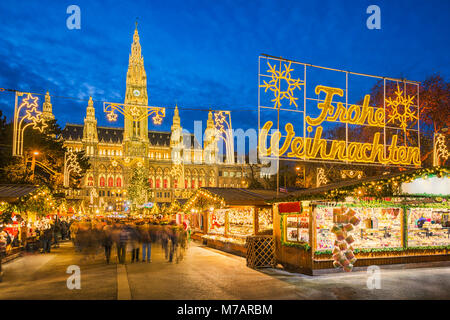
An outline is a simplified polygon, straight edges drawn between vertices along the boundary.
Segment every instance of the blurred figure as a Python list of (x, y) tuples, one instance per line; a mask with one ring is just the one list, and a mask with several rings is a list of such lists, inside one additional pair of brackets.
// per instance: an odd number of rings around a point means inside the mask
[(107, 225), (103, 227), (102, 234), (102, 244), (104, 248), (105, 254), (105, 256), (107, 264), (109, 264), (111, 255), (111, 253), (113, 242), (111, 229), (109, 225)]
[(128, 224), (127, 228), (129, 233), (129, 241), (131, 248), (131, 261), (132, 263), (137, 262), (139, 262), (140, 241), (140, 234), (136, 228)]
[(121, 229), (120, 227), (119, 237), (117, 247), (117, 254), (119, 261), (119, 263), (123, 264), (125, 263), (126, 255), (125, 257), (126, 252), (126, 248), (129, 237), (128, 231), (123, 227)]
[[(152, 241), (150, 233), (149, 225), (148, 224), (144, 224), (139, 227), (139, 230), (142, 243), (142, 262), (151, 262), (151, 251)], [(147, 260), (146, 258), (147, 255)]]

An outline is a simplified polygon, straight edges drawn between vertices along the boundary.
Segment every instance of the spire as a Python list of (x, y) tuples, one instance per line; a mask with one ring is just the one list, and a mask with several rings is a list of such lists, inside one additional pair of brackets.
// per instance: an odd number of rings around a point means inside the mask
[(133, 42), (131, 46), (131, 51), (129, 59), (129, 69), (131, 65), (136, 65), (143, 66), (143, 58), (141, 52), (141, 48), (139, 35), (137, 27), (137, 21), (136, 23), (136, 27), (134, 31), (133, 40)]
[(212, 113), (211, 109), (208, 114), (207, 127), (208, 128), (214, 128), (214, 122), (212, 114)]
[(179, 113), (178, 106), (176, 105), (174, 112), (173, 120), (172, 131), (175, 129), (180, 128), (180, 124), (181, 124)]
[[(86, 116), (84, 120), (83, 137), (83, 141), (91, 143), (95, 143), (98, 142), (97, 125), (97, 121), (95, 117), (95, 112), (94, 103), (92, 97), (90, 96), (86, 110)], [(87, 153), (89, 154), (93, 154), (94, 153), (94, 149), (90, 147)]]
[(52, 108), (51, 99), (48, 91), (47, 91), (45, 96), (45, 100), (43, 104), (43, 114), (42, 114), (45, 119), (54, 119), (54, 116), (52, 112)]
[(95, 109), (93, 105), (93, 103), (92, 96), (90, 96), (88, 103), (88, 105), (86, 111), (86, 120), (95, 120)]

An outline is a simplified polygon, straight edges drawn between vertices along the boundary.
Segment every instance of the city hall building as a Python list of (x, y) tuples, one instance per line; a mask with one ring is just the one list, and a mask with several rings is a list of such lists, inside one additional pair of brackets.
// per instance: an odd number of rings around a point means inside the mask
[[(61, 135), (68, 150), (77, 151), (84, 150), (90, 161), (91, 165), (82, 182), (82, 189), (68, 191), (70, 197), (83, 200), (85, 209), (99, 208), (108, 211), (124, 211), (124, 201), (127, 197), (127, 190), (134, 168), (141, 165), (148, 173), (148, 183), (152, 191), (149, 202), (160, 203), (168, 203), (176, 199), (188, 199), (194, 190), (201, 187), (228, 187), (242, 188), (247, 186), (244, 178), (250, 173), (244, 164), (234, 161), (218, 161), (218, 140), (211, 110), (207, 118), (207, 124), (204, 134), (203, 145), (191, 134), (183, 134), (178, 108), (175, 108), (170, 132), (148, 130), (148, 118), (137, 121), (125, 117), (124, 128), (98, 126), (92, 96), (88, 102), (84, 124), (66, 124)], [(133, 36), (126, 81), (125, 110), (129, 105), (148, 106), (147, 81), (137, 26)], [(45, 112), (51, 114), (51, 105), (48, 97)]]

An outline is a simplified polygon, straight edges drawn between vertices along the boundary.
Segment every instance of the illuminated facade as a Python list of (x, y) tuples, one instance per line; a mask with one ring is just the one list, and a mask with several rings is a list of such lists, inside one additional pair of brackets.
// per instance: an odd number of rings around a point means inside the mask
[[(124, 117), (124, 128), (98, 126), (92, 96), (88, 103), (84, 124), (66, 124), (62, 134), (66, 146), (69, 150), (76, 151), (84, 150), (90, 159), (91, 167), (83, 180), (83, 189), (69, 195), (75, 198), (84, 199), (85, 207), (95, 207), (113, 211), (121, 211), (126, 197), (126, 190), (134, 167), (143, 166), (148, 170), (149, 178), (148, 182), (152, 190), (150, 202), (168, 203), (175, 199), (187, 199), (198, 187), (247, 187), (244, 178), (248, 173), (243, 163), (217, 163), (218, 141), (215, 132), (213, 113), (209, 112), (205, 131), (203, 147), (191, 134), (183, 134), (178, 107), (175, 108), (170, 132), (154, 131), (148, 129), (148, 118), (133, 122), (130, 118)], [(137, 27), (134, 32), (126, 80), (125, 107), (130, 109), (129, 105), (148, 107), (147, 79), (142, 56)], [(125, 112), (134, 112), (126, 109)], [(47, 109), (52, 107), (47, 104)]]

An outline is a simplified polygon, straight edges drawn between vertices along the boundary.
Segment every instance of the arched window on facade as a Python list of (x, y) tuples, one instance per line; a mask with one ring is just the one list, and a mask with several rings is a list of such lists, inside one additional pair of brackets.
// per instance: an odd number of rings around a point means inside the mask
[(94, 186), (94, 180), (93, 176), (89, 176), (87, 180), (87, 186)]
[(153, 188), (153, 179), (151, 178), (150, 177), (148, 183), (149, 181), (149, 187), (152, 188)]
[(192, 179), (191, 184), (191, 188), (193, 188), (194, 190), (195, 186), (195, 179)]
[(159, 178), (157, 179), (156, 180), (156, 188), (160, 188), (161, 186), (161, 182)]
[(189, 180), (185, 179), (185, 189), (189, 188), (188, 187), (188, 181)]
[(106, 182), (104, 177), (100, 177), (100, 179), (99, 183), (100, 187), (105, 187), (105, 184)]
[(178, 186), (176, 177), (173, 181), (173, 187), (176, 189)]
[(163, 188), (167, 189), (168, 187), (168, 183), (167, 179), (164, 179), (163, 182)]
[(116, 186), (118, 187), (122, 187), (122, 181), (121, 177), (117, 177), (116, 180)]
[(108, 180), (108, 187), (113, 187), (114, 185), (114, 179), (111, 177), (109, 177)]

